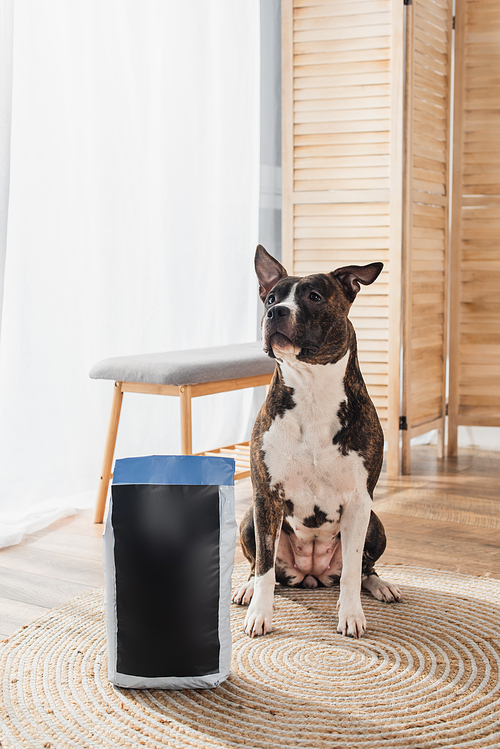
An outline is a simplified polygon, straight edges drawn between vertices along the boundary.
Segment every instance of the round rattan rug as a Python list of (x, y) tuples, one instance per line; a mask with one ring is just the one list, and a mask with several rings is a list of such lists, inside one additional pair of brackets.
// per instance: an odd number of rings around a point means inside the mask
[[(430, 749), (436, 747), (500, 747), (500, 581), (409, 567), (380, 565), (379, 573), (403, 587), (404, 602), (387, 606), (363, 593), (363, 603), (369, 630), (362, 640), (345, 639), (335, 633), (336, 590), (294, 590), (277, 587), (274, 633), (266, 637), (250, 639), (241, 631), (245, 609), (233, 605), (233, 667), (229, 679), (214, 690), (138, 691), (113, 688), (108, 682), (102, 591), (85, 594), (29, 625), (0, 645), (0, 664), (4, 675), (0, 712), (3, 749), (18, 747), (33, 749), (159, 747), (246, 747), (272, 749), (279, 747), (378, 749), (382, 747)], [(247, 565), (235, 567), (234, 584), (246, 579)]]

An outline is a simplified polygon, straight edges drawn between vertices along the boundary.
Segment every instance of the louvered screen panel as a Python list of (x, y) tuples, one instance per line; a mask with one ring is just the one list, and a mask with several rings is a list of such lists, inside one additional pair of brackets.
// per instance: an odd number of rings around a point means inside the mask
[(384, 270), (376, 283), (362, 290), (352, 308), (351, 317), (357, 333), (360, 363), (367, 385), (387, 434), (392, 431), (392, 467), (397, 459), (397, 435), (399, 416), (399, 332), (402, 159), (401, 155), (403, 0), (354, 0), (347, 2), (335, 0), (282, 0), (283, 81), (283, 261), (288, 270), (297, 275), (330, 271), (342, 265), (384, 261)]
[(452, 32), (452, 0), (414, 0), (407, 10), (405, 169), (404, 276), (403, 290), (404, 310), (403, 355), (403, 411), (408, 427), (403, 440), (403, 472), (410, 472), (410, 438), (438, 427), (440, 452), (444, 442), (447, 321), (448, 241), (450, 78)]
[(454, 157), (451, 302), (450, 309), (450, 349), (449, 452), (453, 454), (457, 446), (457, 425), (500, 425), (500, 4), (495, 0), (457, 0)]

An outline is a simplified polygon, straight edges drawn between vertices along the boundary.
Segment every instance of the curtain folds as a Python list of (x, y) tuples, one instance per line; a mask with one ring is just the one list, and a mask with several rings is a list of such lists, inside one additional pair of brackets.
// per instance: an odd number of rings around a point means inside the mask
[(7, 233), (7, 223), (9, 196), (10, 157), (10, 143), (12, 100), (12, 67), (13, 23), (13, 0), (4, 0), (0, 5), (0, 332), (2, 312)]
[[(68, 3), (63, 0), (15, 0), (14, 9), (10, 191), (0, 358), (0, 546), (18, 542), (25, 532), (36, 530), (79, 507), (93, 504), (111, 401), (112, 383), (91, 381), (87, 372), (95, 361), (110, 356), (206, 346), (254, 340), (257, 309), (252, 255), (258, 239), (259, 203), (259, 3), (228, 0), (147, 1), (111, 0)], [(115, 457), (180, 451), (178, 399), (126, 395)], [(252, 393), (243, 391), (194, 401), (193, 426), (195, 452), (248, 437), (252, 416)]]

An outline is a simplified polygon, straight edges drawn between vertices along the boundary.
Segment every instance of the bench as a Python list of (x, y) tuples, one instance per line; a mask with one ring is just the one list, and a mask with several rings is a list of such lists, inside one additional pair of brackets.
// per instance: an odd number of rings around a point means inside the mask
[[(192, 455), (191, 398), (270, 384), (276, 363), (263, 352), (261, 342), (256, 342), (207, 348), (151, 354), (116, 357), (99, 361), (90, 371), (90, 378), (114, 380), (114, 392), (97, 496), (94, 521), (102, 524), (110, 479), (123, 397), (125, 392), (177, 396), (180, 400), (181, 454)], [(206, 451), (200, 454), (230, 456), (236, 459), (235, 479), (240, 479), (250, 474), (249, 457), (249, 442)]]

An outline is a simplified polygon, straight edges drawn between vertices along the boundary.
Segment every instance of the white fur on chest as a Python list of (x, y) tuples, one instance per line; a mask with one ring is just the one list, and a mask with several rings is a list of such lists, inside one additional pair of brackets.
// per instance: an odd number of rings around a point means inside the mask
[(293, 501), (295, 522), (300, 524), (300, 520), (314, 514), (314, 508), (318, 507), (332, 519), (338, 518), (338, 509), (355, 494), (366, 493), (367, 473), (360, 455), (354, 452), (344, 456), (333, 442), (334, 437), (341, 427), (338, 415), (340, 405), (345, 400), (344, 379), (349, 353), (335, 364), (313, 365), (300, 362), (283, 360), (281, 367), (285, 384), (294, 389), (293, 398), (296, 406), (276, 418), (263, 439), (265, 462), (273, 486), (281, 484), (285, 499)]

